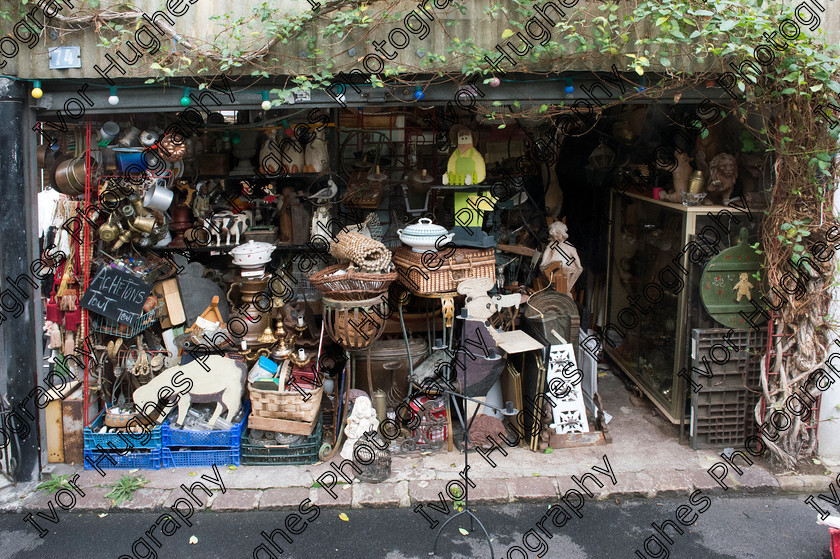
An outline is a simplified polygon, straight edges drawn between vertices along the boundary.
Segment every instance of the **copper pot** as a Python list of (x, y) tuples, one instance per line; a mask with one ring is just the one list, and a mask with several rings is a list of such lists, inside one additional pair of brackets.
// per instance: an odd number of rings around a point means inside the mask
[[(78, 157), (74, 159), (68, 159), (60, 162), (56, 168), (55, 175), (55, 185), (60, 192), (70, 195), (78, 195), (84, 193), (85, 185), (86, 163), (84, 157)], [(91, 159), (91, 173), (96, 173), (98, 165), (95, 160)]]
[(175, 163), (183, 159), (187, 151), (186, 137), (180, 136), (177, 142), (171, 133), (160, 139), (158, 153), (162, 159), (170, 163)]

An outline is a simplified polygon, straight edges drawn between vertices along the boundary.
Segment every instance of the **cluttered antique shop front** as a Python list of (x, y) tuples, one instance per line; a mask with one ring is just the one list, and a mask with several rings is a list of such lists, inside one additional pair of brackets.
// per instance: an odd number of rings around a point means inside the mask
[[(666, 101), (638, 94), (607, 108), (574, 104), (600, 77), (563, 74), (533, 87), (508, 74), (503, 82), (482, 85), (479, 105), (466, 109), (453, 85), (351, 91), (342, 104), (322, 92), (302, 93), (284, 104), (270, 99), (271, 82), (237, 90), (223, 80), (165, 88), (131, 81), (86, 89), (58, 80), (25, 85), (33, 113), (29, 177), (38, 255), (27, 278), (41, 290), (43, 315), (29, 325), (39, 333), (37, 375), (41, 466), (59, 461), (94, 468), (153, 469), (221, 464), (271, 467), (366, 456), (365, 480), (387, 480), (390, 456), (486, 447), (486, 434), (503, 433), (535, 452), (610, 443), (611, 410), (630, 404), (648, 407), (692, 448), (740, 444), (750, 432), (761, 372), (754, 350), (767, 344), (767, 317), (755, 303), (762, 288), (756, 243), (772, 169), (764, 148), (716, 87), (703, 87)], [(598, 384), (609, 376), (627, 387), (620, 397), (601, 398)], [(4, 300), (4, 328), (24, 328), (9, 294)], [(570, 109), (540, 116), (540, 105), (560, 106), (561, 98)], [(706, 367), (722, 382), (712, 385), (697, 375)]]

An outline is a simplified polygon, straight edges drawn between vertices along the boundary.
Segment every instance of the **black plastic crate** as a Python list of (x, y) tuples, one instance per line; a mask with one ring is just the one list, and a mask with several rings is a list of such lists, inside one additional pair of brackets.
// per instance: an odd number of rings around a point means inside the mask
[(705, 389), (698, 393), (692, 392), (691, 403), (690, 444), (693, 449), (735, 445), (742, 445), (746, 436), (747, 391), (744, 387), (729, 388)]
[(249, 437), (250, 429), (242, 434), (241, 445), (241, 462), (245, 465), (298, 465), (311, 464), (317, 462), (321, 444), (323, 421), (322, 417), (318, 422), (312, 434), (303, 443), (288, 445), (273, 445), (251, 444)]
[[(760, 356), (766, 340), (766, 331), (758, 334), (753, 330), (733, 330), (727, 341), (728, 328), (692, 329), (690, 354), (693, 380), (704, 388), (743, 387), (755, 388), (760, 386)], [(712, 372), (711, 378), (697, 373), (695, 369)], [(736, 346), (739, 351), (733, 351)]]

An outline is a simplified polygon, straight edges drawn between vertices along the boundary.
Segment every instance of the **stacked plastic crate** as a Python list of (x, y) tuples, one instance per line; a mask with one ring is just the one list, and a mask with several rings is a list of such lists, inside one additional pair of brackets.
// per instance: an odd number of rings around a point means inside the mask
[[(135, 421), (129, 421), (128, 430), (122, 430), (118, 432), (104, 432), (105, 410), (87, 427), (83, 428), (84, 452), (84, 469), (161, 469), (162, 427), (157, 425), (152, 428), (142, 427)], [(132, 428), (140, 432), (129, 432)]]
[[(274, 432), (265, 432), (253, 429), (248, 429), (243, 433), (241, 447), (242, 463), (246, 465), (298, 465), (311, 464), (318, 461), (323, 429), (323, 416), (319, 420), (312, 434), (307, 437), (303, 435), (296, 436), (286, 435), (280, 435), (280, 441), (265, 439), (264, 435), (276, 436)], [(295, 442), (285, 442), (293, 438)]]
[(177, 467), (186, 467), (236, 465), (240, 465), (240, 441), (242, 432), (245, 427), (250, 407), (250, 402), (242, 403), (244, 412), (240, 420), (229, 429), (221, 430), (204, 430), (182, 429), (171, 421), (165, 422), (162, 429), (162, 464), (164, 468)]
[(766, 331), (762, 333), (751, 330), (731, 330), (727, 328), (692, 329), (691, 349), (692, 381), (702, 387), (698, 390), (691, 389), (690, 443), (693, 449), (742, 445), (752, 428), (754, 407), (760, 397), (760, 352), (766, 339)]

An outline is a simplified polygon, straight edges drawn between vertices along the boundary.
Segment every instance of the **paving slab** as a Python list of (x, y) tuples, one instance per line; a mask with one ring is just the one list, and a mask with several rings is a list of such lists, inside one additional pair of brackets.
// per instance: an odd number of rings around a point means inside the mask
[[(195, 496), (201, 504), (196, 503), (195, 499), (192, 499), (179, 487), (172, 490), (172, 491), (167, 497), (164, 502), (164, 508), (168, 508), (172, 506), (176, 500), (183, 499), (190, 503), (190, 504), (196, 511), (205, 509), (211, 507), (214, 500), (222, 492), (218, 491), (214, 492), (209, 496), (205, 493), (201, 491), (194, 492)], [(186, 508), (182, 501), (179, 506)]]
[(506, 481), (507, 486), (510, 496), (513, 501), (526, 502), (552, 502), (556, 500), (557, 496), (557, 490), (552, 479), (545, 477), (533, 477), (529, 478), (523, 478), (511, 479)]
[(132, 494), (132, 499), (123, 503), (114, 508), (121, 510), (157, 510), (162, 509), (163, 505), (168, 499), (173, 490), (167, 489), (148, 489), (144, 488), (136, 491)]
[(339, 484), (332, 488), (335, 498), (331, 495), (322, 487), (310, 489), (310, 498), (313, 503), (321, 507), (350, 509), (352, 505), (352, 486), (348, 484)]
[(218, 494), (214, 499), (211, 507), (214, 512), (219, 511), (248, 511), (257, 509), (262, 491), (258, 490), (228, 489), (226, 492)]
[(92, 487), (90, 488), (82, 488), (86, 495), (83, 497), (79, 496), (76, 505), (73, 510), (82, 510), (105, 511), (109, 510), (112, 506), (112, 501), (104, 496), (113, 489), (109, 487)]
[(385, 482), (377, 484), (363, 483), (354, 483), (352, 490), (352, 508), (390, 508), (394, 507), (407, 506), (409, 501), (408, 490), (409, 482), (405, 481), (395, 482), (397, 483)]
[[(624, 472), (620, 474), (616, 474), (616, 486), (606, 482), (603, 489), (596, 494), (595, 499), (613, 499), (619, 497), (625, 498), (634, 497), (642, 497), (651, 498), (655, 496), (654, 481), (651, 476), (643, 472)], [(569, 488), (558, 480), (559, 487), (564, 490)]]
[(800, 476), (777, 476), (777, 480), (781, 492), (790, 493), (797, 493), (806, 492), (804, 482)]
[(225, 486), (234, 489), (293, 487), (311, 487), (314, 480), (310, 472), (306, 470), (307, 466), (278, 465), (274, 466), (249, 466), (245, 465), (233, 470), (225, 469), (227, 473), (223, 474), (223, 479)]
[(287, 487), (283, 488), (275, 488), (263, 490), (259, 503), (259, 510), (265, 510), (290, 509), (297, 509), (302, 501), (310, 498), (310, 489), (303, 487)]
[(749, 467), (742, 467), (743, 474), (738, 476), (736, 471), (735, 480), (738, 491), (753, 493), (773, 493), (778, 491), (780, 486), (774, 475), (759, 466), (754, 465)]

